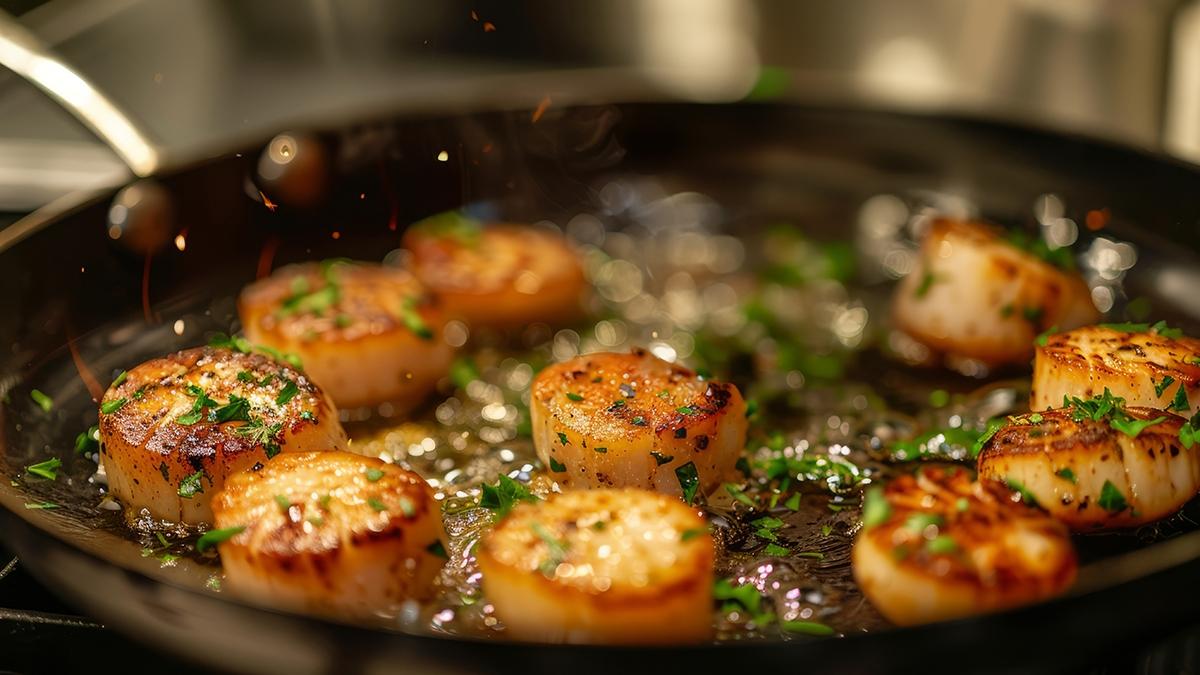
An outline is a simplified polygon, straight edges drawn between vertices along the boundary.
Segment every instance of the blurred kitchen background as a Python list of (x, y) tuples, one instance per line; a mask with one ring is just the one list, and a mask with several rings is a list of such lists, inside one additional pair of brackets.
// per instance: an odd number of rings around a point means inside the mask
[(128, 177), (201, 160), (284, 129), (400, 111), (536, 106), (545, 96), (560, 104), (601, 100), (686, 100), (719, 102), (756, 99), (955, 113), (1010, 120), (1200, 160), (1200, 2), (1177, 0), (842, 0), (572, 0), (441, 0), (434, 2), (383, 0), (2, 0), (0, 4), (0, 100), (0, 210), (26, 211), (74, 191), (122, 184)]

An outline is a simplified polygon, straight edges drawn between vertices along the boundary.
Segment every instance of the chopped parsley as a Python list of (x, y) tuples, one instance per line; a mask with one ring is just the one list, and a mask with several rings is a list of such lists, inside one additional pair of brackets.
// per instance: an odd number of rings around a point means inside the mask
[(830, 636), (835, 634), (834, 629), (823, 623), (812, 621), (792, 620), (794, 621), (783, 621), (779, 624), (785, 632), (815, 636)]
[(41, 409), (45, 413), (50, 413), (54, 405), (53, 400), (47, 395), (37, 389), (33, 389), (30, 393), (31, 398)]
[(708, 527), (701, 527), (699, 528), (690, 528), (682, 532), (680, 536), (680, 542), (686, 542), (708, 533)]
[(242, 382), (252, 384), (257, 384), (257, 378), (251, 372), (247, 371), (239, 371), (237, 374), (237, 379)]
[(1172, 402), (1166, 409), (1177, 412), (1185, 412), (1190, 409), (1190, 404), (1185, 386), (1183, 383), (1181, 383)]
[(572, 392), (566, 393), (566, 397), (570, 400), (576, 402), (584, 401), (584, 397), (582, 395)]
[(449, 556), (443, 544), (440, 540), (436, 540), (426, 547), (426, 551), (439, 558), (448, 559)]
[(1097, 502), (1100, 507), (1110, 512), (1115, 513), (1125, 510), (1128, 506), (1126, 499), (1119, 489), (1110, 481), (1106, 480), (1102, 487), (1101, 493)]
[(566, 434), (562, 432), (558, 432), (557, 435), (559, 439), (561, 444), (565, 446), (569, 444), (568, 438)]
[(26, 471), (31, 474), (50, 480), (55, 480), (57, 477), (57, 470), (62, 466), (62, 461), (58, 458), (52, 458), (26, 467)]
[(926, 547), (929, 552), (935, 554), (948, 554), (953, 553), (958, 550), (957, 542), (949, 535), (942, 534), (935, 537), (928, 542)]
[(188, 476), (183, 479), (178, 486), (177, 493), (179, 497), (190, 499), (196, 494), (204, 492), (202, 480), (205, 476), (204, 470), (200, 470), (195, 473)]
[(371, 508), (377, 512), (383, 512), (387, 511), (387, 507), (382, 501), (375, 497), (367, 498), (367, 503)]
[(750, 497), (746, 495), (741, 487), (731, 483), (725, 483), (724, 487), (726, 491), (734, 500), (743, 504), (751, 508), (756, 508), (756, 504)]
[(280, 406), (284, 405), (294, 398), (300, 391), (300, 390), (296, 382), (292, 380), (285, 380), (284, 386), (276, 397), (275, 403)]
[(276, 494), (274, 499), (281, 512), (286, 513), (290, 510), (292, 503), (290, 499), (286, 496), (281, 494)]
[(505, 475), (501, 475), (496, 486), (485, 484), (481, 486), (480, 506), (491, 510), (497, 519), (501, 518), (508, 514), (518, 502), (524, 502), (535, 503), (541, 499), (533, 494), (523, 485)]
[(976, 440), (971, 449), (971, 457), (976, 459), (984, 447), (995, 435), (999, 430), (1005, 426), (1005, 418), (993, 418), (988, 421), (986, 429)]
[(915, 298), (923, 298), (926, 296), (933, 285), (938, 280), (935, 274), (931, 271), (925, 270), (917, 287), (914, 291)]
[(801, 499), (801, 494), (797, 492), (791, 495), (785, 502), (785, 507), (793, 511), (799, 510)]
[(1021, 500), (1026, 504), (1032, 506), (1038, 506), (1038, 501), (1035, 495), (1020, 481), (1010, 477), (1006, 477), (1004, 483), (1012, 490), (1020, 494)]
[(236, 428), (236, 433), (240, 436), (247, 439), (251, 442), (264, 448), (268, 459), (273, 457), (280, 452), (278, 437), (282, 430), (282, 423), (268, 425), (261, 417), (252, 417), (245, 424)]
[(1136, 437), (1147, 428), (1166, 420), (1165, 415), (1149, 420), (1136, 419), (1125, 411), (1125, 398), (1112, 395), (1107, 386), (1102, 394), (1086, 400), (1064, 395), (1063, 407), (1071, 409), (1072, 419), (1077, 422), (1087, 420), (1099, 422), (1107, 419), (1110, 427), (1131, 437)]
[(864, 494), (862, 512), (863, 524), (865, 528), (872, 528), (883, 524), (890, 519), (892, 512), (891, 506), (884, 493), (883, 487), (876, 485), (868, 488)]
[(1056, 476), (1073, 484), (1077, 484), (1077, 479), (1076, 475), (1072, 469), (1068, 467), (1065, 467), (1054, 472)]
[(28, 502), (23, 505), (28, 510), (47, 510), (60, 508), (59, 504), (51, 502)]
[(242, 421), (249, 422), (250, 406), (248, 399), (232, 394), (231, 393), (229, 402), (225, 405), (220, 407), (215, 410), (216, 422)]
[(119, 386), (124, 383), (128, 375), (128, 371), (122, 370), (114, 379), (111, 384), (110, 388)]
[(417, 298), (410, 297), (402, 304), (401, 311), (401, 319), (407, 329), (422, 339), (427, 340), (432, 340), (434, 336), (434, 332), (428, 325), (420, 314), (417, 308), (418, 303)]
[(85, 454), (99, 450), (100, 445), (99, 440), (99, 430), (98, 426), (93, 426), (76, 436), (74, 448), (77, 454)]
[(383, 471), (377, 468), (372, 468), (367, 470), (365, 476), (367, 480), (371, 482), (375, 482), (381, 479), (384, 475)]
[(208, 530), (196, 541), (195, 546), (196, 550), (202, 553), (216, 545), (230, 539), (245, 530), (246, 526), (235, 526), (233, 527)]
[(647, 422), (643, 416), (635, 416), (631, 421), (632, 424), (638, 426), (646, 426)]
[(1170, 339), (1177, 339), (1182, 337), (1183, 333), (1181, 329), (1169, 327), (1166, 322), (1161, 320), (1153, 324), (1128, 322), (1116, 323), (1108, 323), (1100, 324), (1101, 327), (1123, 332), (1153, 332), (1163, 337)]
[(676, 467), (674, 472), (681, 489), (682, 497), (686, 504), (691, 505), (698, 487), (699, 481), (697, 468), (694, 462), (689, 462), (678, 467)]
[(675, 458), (672, 456), (665, 455), (656, 451), (651, 451), (650, 454), (654, 459), (656, 463), (656, 466), (661, 466), (670, 462)]
[(406, 517), (411, 518), (416, 513), (415, 506), (411, 499), (403, 495), (398, 498), (398, 504), (402, 513)]
[(1185, 449), (1190, 449), (1194, 445), (1200, 441), (1200, 411), (1199, 411), (1181, 426), (1178, 436), (1181, 443)]
[(606, 454), (608, 451), (608, 447), (597, 446), (593, 448), (594, 452), (601, 454)]
[(1059, 327), (1055, 324), (1035, 337), (1035, 345), (1041, 347), (1047, 346), (1049, 337), (1059, 331)]
[(1175, 382), (1175, 378), (1169, 375), (1165, 375), (1161, 381), (1157, 382), (1151, 376), (1151, 381), (1154, 386), (1156, 396), (1161, 397), (1167, 388), (1168, 387)]
[(557, 473), (564, 473), (567, 469), (566, 465), (557, 461), (554, 457), (549, 457), (549, 467), (552, 472)]
[(791, 554), (791, 550), (774, 542), (770, 542), (763, 550), (766, 555), (778, 557), (786, 556)]
[(207, 396), (205, 390), (195, 385), (188, 385), (185, 389), (188, 395), (194, 397), (193, 405), (189, 412), (176, 418), (175, 421), (180, 424), (188, 426), (193, 425), (200, 421), (204, 418), (204, 410), (207, 408), (214, 408), (218, 406), (218, 402)]
[(557, 539), (539, 523), (535, 522), (530, 525), (532, 531), (546, 544), (548, 556), (539, 566), (539, 570), (546, 576), (552, 577), (559, 565), (563, 563), (569, 550), (567, 541)]
[(461, 389), (465, 389), (471, 383), (480, 379), (481, 375), (474, 361), (468, 357), (461, 357), (454, 360), (451, 365), (449, 374), (451, 380), (455, 386)]
[(125, 406), (127, 402), (126, 398), (123, 397), (105, 402), (100, 406), (101, 413), (106, 414), (113, 414)]

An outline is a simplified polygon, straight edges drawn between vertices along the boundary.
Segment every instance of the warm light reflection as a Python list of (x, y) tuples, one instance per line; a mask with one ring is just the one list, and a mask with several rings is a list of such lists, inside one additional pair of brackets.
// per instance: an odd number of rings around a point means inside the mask
[(144, 176), (153, 172), (160, 163), (159, 154), (146, 137), (137, 129), (129, 118), (84, 78), (56, 57), (32, 34), (6, 15), (0, 15), (0, 63), (31, 82), (61, 104), (105, 141), (137, 175)]

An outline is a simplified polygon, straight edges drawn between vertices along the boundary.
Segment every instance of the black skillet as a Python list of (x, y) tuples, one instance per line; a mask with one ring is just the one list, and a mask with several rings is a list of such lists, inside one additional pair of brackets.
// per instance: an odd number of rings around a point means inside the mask
[[(336, 256), (375, 259), (396, 246), (402, 224), (465, 202), (491, 200), (511, 218), (560, 220), (597, 205), (597, 186), (603, 176), (650, 176), (672, 191), (693, 190), (711, 195), (730, 210), (730, 222), (784, 215), (819, 237), (849, 237), (858, 207), (872, 195), (951, 192), (975, 203), (986, 217), (1012, 224), (1027, 221), (1036, 196), (1054, 192), (1081, 223), (1086, 210), (1108, 208), (1111, 233), (1139, 244), (1142, 259), (1127, 281), (1130, 296), (1148, 296), (1157, 314), (1195, 329), (1196, 259), (1200, 229), (1200, 171), (1178, 162), (1120, 147), (974, 120), (776, 106), (631, 105), (553, 110), (534, 124), (528, 112), (381, 121), (325, 130), (304, 140), (324, 148), (326, 187), (311, 208), (267, 207), (253, 180), (258, 147), (155, 178), (167, 199), (140, 206), (152, 232), (156, 215), (170, 214), (151, 257), (111, 239), (106, 232), (112, 195), (1, 235), (0, 389), (5, 395), (0, 414), (0, 523), (5, 541), (41, 581), (79, 609), (136, 638), (210, 666), (253, 672), (681, 671), (735, 670), (873, 672), (884, 670), (1059, 670), (1093, 663), (1200, 619), (1195, 590), (1200, 580), (1200, 531), (1187, 531), (1143, 548), (1113, 553), (1089, 564), (1075, 590), (1064, 598), (1019, 610), (919, 628), (888, 630), (842, 638), (653, 649), (565, 647), (463, 639), (376, 630), (265, 610), (204, 590), (202, 582), (165, 574), (98, 511), (86, 461), (72, 457), (73, 436), (96, 419), (80, 368), (105, 385), (117, 369), (153, 355), (202, 341), (208, 331), (235, 327), (231, 296), (255, 274), (265, 247), (275, 263)], [(28, 464), (53, 455), (65, 458), (64, 478), (49, 486), (9, 482)], [(57, 402), (48, 415), (29, 399), (35, 386)], [(26, 509), (25, 503), (60, 503), (58, 510)], [(185, 251), (171, 245), (175, 232), (185, 233)], [(178, 336), (173, 317), (185, 318)]]

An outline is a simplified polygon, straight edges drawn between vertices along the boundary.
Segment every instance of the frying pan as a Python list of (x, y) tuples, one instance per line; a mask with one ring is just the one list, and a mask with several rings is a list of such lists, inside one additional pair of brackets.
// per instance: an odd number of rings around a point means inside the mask
[[(732, 232), (753, 219), (786, 216), (817, 237), (847, 238), (859, 206), (875, 194), (943, 194), (969, 201), (988, 219), (1009, 223), (1027, 221), (1034, 198), (1053, 192), (1080, 221), (1085, 210), (1107, 208), (1113, 217), (1107, 232), (1136, 244), (1141, 258), (1125, 283), (1130, 297), (1149, 297), (1156, 314), (1195, 331), (1200, 315), (1196, 260), (1200, 228), (1200, 170), (1170, 159), (1109, 144), (975, 119), (776, 105), (628, 104), (554, 110), (535, 121), (529, 110), (378, 120), (309, 132), (301, 137), (322, 150), (325, 185), (320, 198), (302, 209), (266, 203), (252, 177), (262, 144), (154, 178), (154, 198), (126, 215), (163, 228), (158, 249), (132, 250), (107, 233), (114, 194), (101, 194), (74, 207), (25, 221), (0, 235), (1, 343), (0, 474), (0, 527), (31, 573), (64, 599), (121, 632), (212, 667), (245, 672), (562, 672), (738, 669), (874, 672), (889, 670), (1059, 670), (1087, 665), (1200, 618), (1193, 590), (1200, 581), (1200, 534), (1184, 521), (1171, 536), (1141, 548), (1115, 547), (1086, 566), (1076, 587), (1067, 597), (1020, 609), (941, 624), (817, 639), (660, 648), (550, 646), (381, 630), (262, 609), (204, 589), (203, 573), (167, 573), (116, 527), (113, 515), (97, 509), (87, 461), (72, 456), (73, 436), (96, 420), (86, 381), (106, 382), (119, 368), (238, 327), (232, 298), (263, 266), (331, 256), (376, 259), (396, 247), (404, 223), (470, 202), (485, 202), (510, 219), (563, 221), (574, 213), (599, 208), (601, 185), (617, 176), (655, 180), (666, 190), (704, 192), (725, 206)], [(65, 479), (34, 487), (15, 480), (24, 466), (50, 456), (63, 457)], [(46, 414), (29, 399), (33, 387), (51, 396), (56, 406)], [(26, 509), (26, 502), (60, 503), (59, 509)], [(171, 246), (175, 233), (183, 234), (184, 246)]]

